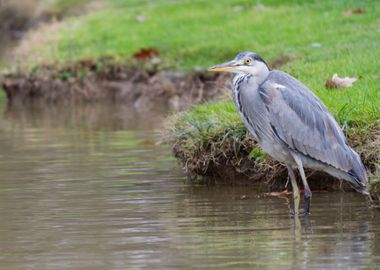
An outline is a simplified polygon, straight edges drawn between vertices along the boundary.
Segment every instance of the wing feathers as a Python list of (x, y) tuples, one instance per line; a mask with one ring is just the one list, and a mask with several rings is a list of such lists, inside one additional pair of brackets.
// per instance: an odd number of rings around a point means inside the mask
[(354, 161), (351, 154), (351, 150), (347, 145), (345, 141), (345, 137), (329, 111), (318, 98), (311, 93), (306, 87), (290, 76), (284, 73), (277, 71), (273, 71), (267, 81), (263, 83), (259, 90), (260, 96), (265, 104), (268, 111), (271, 123), (276, 129), (277, 136), (292, 149), (341, 170), (348, 172), (353, 166)]

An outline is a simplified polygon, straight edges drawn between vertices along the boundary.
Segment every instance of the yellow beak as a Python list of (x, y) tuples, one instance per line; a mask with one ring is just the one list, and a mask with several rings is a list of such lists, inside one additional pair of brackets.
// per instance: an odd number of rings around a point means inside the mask
[(213, 72), (231, 72), (235, 70), (236, 70), (237, 64), (235, 60), (233, 60), (222, 64), (216, 65), (212, 67), (209, 68), (208, 71)]

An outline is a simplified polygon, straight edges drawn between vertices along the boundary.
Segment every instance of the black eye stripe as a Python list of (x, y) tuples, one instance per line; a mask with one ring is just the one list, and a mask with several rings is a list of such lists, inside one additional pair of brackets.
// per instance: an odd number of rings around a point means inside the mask
[(258, 55), (254, 55), (254, 59), (257, 61), (264, 62), (264, 60)]
[[(255, 53), (251, 52), (240, 52), (235, 58), (236, 60), (241, 61), (244, 59), (243, 62), (244, 60), (243, 64), (248, 65), (246, 64), (250, 64), (253, 62), (261, 62), (267, 66), (269, 70), (271, 70), (267, 63), (261, 57)], [(250, 62), (248, 63), (246, 61), (246, 59), (250, 59)]]

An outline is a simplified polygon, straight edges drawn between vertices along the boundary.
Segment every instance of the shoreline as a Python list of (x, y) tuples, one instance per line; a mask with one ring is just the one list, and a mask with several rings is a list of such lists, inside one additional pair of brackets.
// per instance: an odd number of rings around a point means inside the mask
[[(284, 190), (288, 178), (287, 171), (285, 167), (262, 152), (238, 118), (232, 120), (237, 125), (213, 131), (200, 130), (196, 122), (190, 115), (198, 110), (208, 110), (202, 104), (191, 111), (179, 113), (171, 118), (166, 124), (166, 131), (165, 135), (166, 141), (172, 148), (173, 154), (178, 160), (187, 176), (194, 182), (239, 185), (241, 184), (251, 186), (261, 192), (271, 192)], [(360, 155), (369, 175), (368, 189), (374, 204), (380, 204), (380, 121), (378, 120), (373, 123), (363, 126), (352, 126), (347, 135), (348, 142)], [(354, 191), (347, 183), (322, 172), (318, 172), (306, 169), (309, 184), (312, 190), (335, 191), (335, 190)], [(229, 110), (233, 104), (225, 105), (216, 102), (216, 106), (226, 106), (225, 110)], [(297, 180), (302, 187), (299, 176)], [(231, 114), (237, 113), (233, 111)]]
[(197, 72), (185, 73), (178, 73), (161, 71), (153, 67), (147, 68), (139, 63), (121, 63), (105, 58), (97, 61), (84, 60), (62, 66), (46, 65), (39, 66), (30, 71), (19, 71), (3, 74), (0, 78), (0, 87), (5, 91), (9, 106), (22, 106), (26, 104), (59, 104), (74, 105), (80, 103), (95, 103), (99, 102), (120, 103), (131, 106), (139, 111), (147, 111), (157, 107), (164, 107), (171, 111), (184, 110), (194, 103), (201, 103), (208, 100), (220, 98), (224, 95), (223, 86), (227, 81), (224, 76), (206, 74)]
[[(261, 151), (244, 127), (231, 102), (226, 100), (230, 82), (230, 76), (198, 72), (178, 73), (161, 71), (156, 67), (136, 62), (121, 63), (107, 57), (98, 61), (84, 60), (60, 66), (43, 65), (30, 71), (18, 71), (2, 75), (0, 84), (7, 96), (10, 108), (29, 105), (75, 106), (76, 104), (91, 103), (120, 104), (127, 105), (139, 112), (146, 112), (158, 108), (165, 108), (169, 111), (182, 111), (190, 108), (192, 109), (172, 115), (166, 124), (163, 141), (171, 145), (174, 155), (179, 161), (185, 173), (193, 182), (251, 186), (260, 192), (284, 191), (287, 180), (286, 168), (270, 158)], [(368, 188), (374, 203), (380, 203), (380, 120), (355, 126), (352, 122), (347, 135), (349, 143), (361, 156), (370, 176)], [(348, 184), (323, 173), (306, 170), (312, 190), (332, 191), (341, 189), (347, 191), (352, 190)], [(207, 106), (215, 106), (222, 106), (217, 113), (219, 118), (209, 122), (208, 117), (212, 112)], [(201, 110), (200, 117), (192, 118), (191, 113)], [(192, 105), (218, 99), (204, 105)], [(228, 119), (221, 128), (218, 121), (224, 121)]]

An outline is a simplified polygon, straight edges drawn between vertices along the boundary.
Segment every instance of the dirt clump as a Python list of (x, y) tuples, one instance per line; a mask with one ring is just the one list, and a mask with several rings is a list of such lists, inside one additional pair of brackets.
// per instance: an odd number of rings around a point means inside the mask
[(274, 59), (269, 62), (269, 66), (274, 69), (276, 69), (288, 63), (297, 59), (297, 57), (292, 55), (283, 55), (276, 58)]
[[(223, 139), (215, 138), (206, 143), (202, 146), (189, 149), (186, 140), (180, 141), (180, 140), (173, 144), (173, 152), (175, 156), (181, 164), (184, 171), (190, 180), (203, 183), (210, 184), (249, 185), (260, 192), (280, 191), (287, 188), (291, 189), (290, 184), (288, 186), (288, 176), (286, 167), (264, 154), (265, 158), (256, 158), (252, 156), (252, 149), (259, 149), (259, 146), (247, 132), (241, 139), (227, 132), (224, 134)], [(318, 172), (306, 169), (309, 185), (315, 191), (330, 191), (340, 189), (351, 190), (350, 185), (322, 172)], [(299, 185), (302, 186), (299, 175), (298, 177)]]

